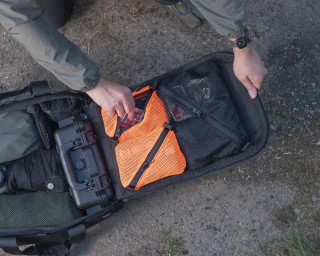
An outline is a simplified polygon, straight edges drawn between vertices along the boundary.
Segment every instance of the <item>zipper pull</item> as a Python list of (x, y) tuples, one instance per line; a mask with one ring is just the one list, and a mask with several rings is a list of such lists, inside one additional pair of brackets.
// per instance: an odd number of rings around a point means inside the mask
[(121, 129), (119, 128), (118, 128), (115, 133), (114, 138), (114, 139), (118, 140), (118, 138), (119, 138), (121, 133)]
[(202, 118), (204, 117), (203, 113), (199, 110), (193, 107), (192, 106), (191, 111), (196, 114), (197, 117)]

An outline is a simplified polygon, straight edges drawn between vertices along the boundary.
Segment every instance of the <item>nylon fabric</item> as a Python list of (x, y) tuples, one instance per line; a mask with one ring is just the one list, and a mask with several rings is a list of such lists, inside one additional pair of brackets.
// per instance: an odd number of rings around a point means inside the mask
[(21, 110), (22, 111), (16, 111), (0, 114), (0, 163), (2, 163), (18, 159), (25, 156), (38, 149), (43, 147), (43, 144), (41, 140), (40, 135), (37, 128), (33, 118), (30, 114), (25, 111)]

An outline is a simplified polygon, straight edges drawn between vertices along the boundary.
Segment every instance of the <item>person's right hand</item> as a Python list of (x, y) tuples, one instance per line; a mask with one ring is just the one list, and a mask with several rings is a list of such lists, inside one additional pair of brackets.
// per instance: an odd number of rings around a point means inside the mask
[(101, 77), (100, 81), (98, 83), (95, 88), (87, 92), (88, 95), (100, 106), (107, 111), (109, 116), (113, 118), (116, 114), (120, 117), (124, 117), (127, 113), (129, 118), (129, 119), (133, 119), (135, 111), (135, 103), (131, 91), (128, 87), (109, 81)]

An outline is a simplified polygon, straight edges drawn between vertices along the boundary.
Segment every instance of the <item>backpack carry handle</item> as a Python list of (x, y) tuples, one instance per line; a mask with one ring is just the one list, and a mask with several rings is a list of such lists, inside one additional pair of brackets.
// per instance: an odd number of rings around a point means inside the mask
[(0, 93), (0, 101), (8, 98), (20, 95), (24, 93), (29, 93), (34, 97), (42, 95), (46, 95), (51, 93), (51, 90), (49, 86), (48, 81), (44, 80), (45, 81), (40, 81), (32, 82), (27, 86), (25, 88), (13, 91), (6, 92), (2, 93)]

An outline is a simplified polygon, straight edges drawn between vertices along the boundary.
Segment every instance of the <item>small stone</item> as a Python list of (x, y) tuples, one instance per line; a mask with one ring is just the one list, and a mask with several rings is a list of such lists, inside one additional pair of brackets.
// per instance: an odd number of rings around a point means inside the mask
[(299, 209), (294, 209), (294, 212), (297, 216), (301, 211)]
[(316, 196), (313, 196), (312, 199), (313, 202), (316, 202), (318, 200)]
[(318, 146), (320, 146), (320, 139), (317, 143)]
[(270, 125), (270, 129), (276, 131), (278, 127), (276, 125), (272, 124)]

